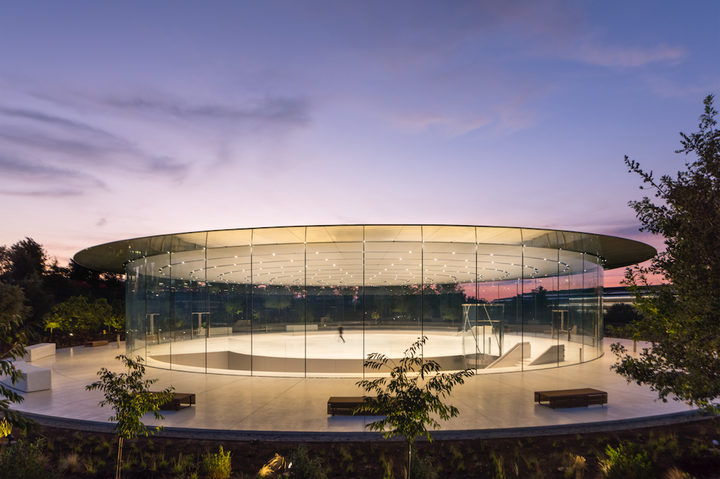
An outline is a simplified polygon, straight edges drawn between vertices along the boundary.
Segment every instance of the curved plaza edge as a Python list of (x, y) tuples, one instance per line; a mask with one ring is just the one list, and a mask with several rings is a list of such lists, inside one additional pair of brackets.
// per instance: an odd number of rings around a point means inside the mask
[[(661, 402), (649, 387), (632, 384), (609, 369), (615, 359), (608, 349), (612, 342), (622, 342), (631, 350), (632, 342), (605, 338), (603, 357), (583, 364), (538, 370), (478, 374), (454, 389), (448, 402), (460, 408), (459, 416), (441, 424), (441, 429), (432, 431), (433, 439), (442, 440), (491, 439), (589, 433), (667, 425), (704, 419), (710, 417), (679, 401)], [(283, 378), (221, 375), (171, 371), (148, 367), (146, 377), (159, 379), (155, 387), (160, 389), (173, 385), (178, 392), (193, 392), (198, 396), (196, 405), (176, 411), (163, 411), (163, 422), (146, 415), (144, 421), (147, 426), (163, 425), (164, 429), (155, 434), (160, 437), (206, 440), (313, 442), (384, 441), (380, 433), (366, 431), (365, 426), (376, 418), (368, 417), (328, 416), (326, 410), (327, 399), (334, 395), (356, 396), (363, 393), (355, 384), (356, 379), (312, 378)], [(109, 407), (99, 408), (102, 392), (85, 390), (85, 386), (97, 379), (96, 372), (103, 366), (118, 371), (120, 363), (112, 358), (126, 351), (112, 343), (100, 348), (70, 348), (58, 350), (56, 356), (33, 361), (32, 365), (52, 369), (52, 390), (23, 393), (24, 401), (11, 408), (44, 426), (95, 432), (111, 433), (114, 425), (106, 420), (113, 413)], [(589, 387), (608, 391), (608, 405), (563, 409), (551, 409), (533, 402), (533, 390), (569, 389)]]

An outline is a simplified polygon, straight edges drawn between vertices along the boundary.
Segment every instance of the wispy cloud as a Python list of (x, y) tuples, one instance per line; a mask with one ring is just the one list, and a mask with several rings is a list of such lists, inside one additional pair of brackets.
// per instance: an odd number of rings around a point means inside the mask
[(419, 133), (435, 127), (441, 128), (447, 131), (449, 135), (455, 137), (488, 125), (493, 122), (490, 117), (479, 115), (475, 118), (461, 118), (457, 116), (452, 116), (440, 113), (428, 113), (417, 113), (399, 114), (394, 117), (394, 121), (399, 128), (415, 133)]
[(0, 107), (0, 115), (16, 118), (31, 120), (74, 129), (112, 137), (106, 132), (83, 123), (49, 114), (40, 111), (21, 108), (6, 108)]
[(71, 197), (84, 195), (82, 190), (78, 189), (56, 188), (45, 190), (31, 190), (27, 191), (5, 190), (0, 189), (0, 195), (8, 196), (21, 197), (53, 198)]
[(39, 178), (46, 179), (64, 179), (79, 178), (85, 181), (90, 180), (97, 186), (104, 185), (98, 180), (93, 178), (86, 174), (79, 171), (68, 168), (61, 168), (55, 166), (27, 160), (21, 160), (17, 158), (0, 155), (0, 171), (5, 175), (21, 179)]
[(303, 125), (310, 121), (309, 108), (307, 100), (300, 98), (272, 97), (268, 96), (245, 105), (194, 104), (157, 96), (140, 95), (130, 98), (112, 97), (105, 100), (107, 105), (129, 111), (167, 115), (189, 120), (215, 120), (239, 122), (276, 122)]
[(94, 176), (73, 168), (61, 167), (49, 164), (6, 155), (0, 155), (0, 175), (4, 180), (0, 185), (0, 194), (14, 196), (45, 197), (57, 197), (80, 196), (97, 189), (106, 187), (105, 183)]
[(573, 51), (571, 51), (569, 56), (575, 59), (587, 63), (607, 67), (639, 67), (650, 63), (667, 62), (676, 62), (683, 59), (687, 53), (682, 47), (674, 47), (663, 45), (649, 48), (645, 48), (629, 46), (605, 46), (594, 44), (583, 44)]
[[(189, 166), (166, 155), (155, 155), (147, 153), (130, 141), (100, 128), (65, 117), (37, 110), (17, 108), (0, 108), (0, 144), (21, 152), (24, 157), (44, 157), (43, 168), (54, 168), (58, 171), (71, 171), (75, 168), (89, 169), (95, 171), (104, 170), (109, 171), (121, 169), (131, 173), (161, 172), (175, 180), (182, 179), (187, 173)], [(22, 162), (31, 170), (40, 163)]]

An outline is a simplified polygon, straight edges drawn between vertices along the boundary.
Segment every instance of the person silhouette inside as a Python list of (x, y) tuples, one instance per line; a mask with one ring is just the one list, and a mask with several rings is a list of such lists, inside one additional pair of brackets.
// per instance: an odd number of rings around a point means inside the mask
[(342, 342), (345, 343), (345, 341), (343, 337), (343, 329), (342, 325), (340, 325), (338, 326), (339, 340), (340, 340), (344, 341)]

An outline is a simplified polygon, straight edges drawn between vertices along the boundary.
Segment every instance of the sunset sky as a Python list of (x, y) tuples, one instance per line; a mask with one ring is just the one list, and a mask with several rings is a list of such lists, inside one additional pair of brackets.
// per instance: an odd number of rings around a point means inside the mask
[[(717, 0), (669, 1), (279, 1), (23, 2), (0, 0), (0, 246), (31, 236), (63, 263), (82, 248), (124, 238), (186, 231), (280, 225), (410, 223), (518, 226), (574, 230), (623, 236), (661, 247), (662, 240), (642, 234), (627, 201), (641, 198), (640, 182), (622, 163), (625, 154), (661, 175), (683, 169), (686, 157), (673, 153), (679, 146), (679, 132), (696, 132), (704, 96), (720, 92), (720, 4)], [(615, 285), (621, 272), (606, 274), (607, 286)]]

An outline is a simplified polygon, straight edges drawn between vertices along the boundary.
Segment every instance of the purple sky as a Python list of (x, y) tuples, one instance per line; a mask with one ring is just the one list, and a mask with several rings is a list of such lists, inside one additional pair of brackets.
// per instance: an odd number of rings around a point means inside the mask
[[(0, 2), (0, 246), (31, 236), (63, 263), (83, 247), (130, 237), (198, 230), (298, 224), (425, 223), (520, 226), (576, 230), (636, 238), (660, 247), (662, 241), (636, 232), (639, 224), (626, 202), (641, 197), (638, 177), (628, 174), (622, 158), (626, 154), (657, 174), (682, 170), (685, 158), (672, 152), (679, 147), (679, 132), (695, 132), (705, 95), (720, 92), (720, 1), (672, 1), (368, 1), (60, 2)], [(616, 282), (617, 274), (608, 273), (608, 286)]]

